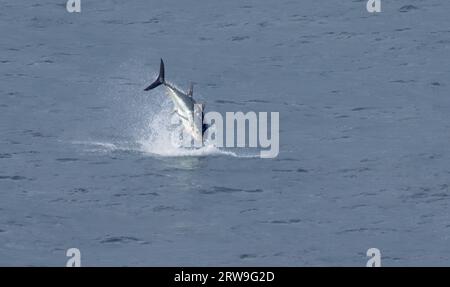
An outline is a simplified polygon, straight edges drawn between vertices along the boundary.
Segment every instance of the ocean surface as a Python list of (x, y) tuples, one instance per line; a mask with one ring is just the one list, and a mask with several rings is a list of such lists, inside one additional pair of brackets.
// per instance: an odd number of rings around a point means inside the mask
[[(450, 80), (450, 1), (382, 0), (382, 13), (369, 14), (364, 1), (335, 1), (253, 0), (81, 1), (82, 13), (67, 13), (65, 0), (0, 0), (0, 266), (66, 266), (66, 249), (79, 247), (83, 266), (365, 266), (367, 248), (380, 248), (383, 266), (450, 265)], [(280, 153), (276, 159), (260, 159), (254, 149), (224, 149), (208, 147), (196, 151), (172, 147), (164, 140), (168, 132), (164, 125), (172, 106), (162, 88), (147, 93), (142, 90), (157, 77), (160, 57), (166, 61), (166, 78), (185, 90), (191, 81), (195, 83), (194, 98), (206, 104), (206, 111), (231, 112), (280, 112)]]

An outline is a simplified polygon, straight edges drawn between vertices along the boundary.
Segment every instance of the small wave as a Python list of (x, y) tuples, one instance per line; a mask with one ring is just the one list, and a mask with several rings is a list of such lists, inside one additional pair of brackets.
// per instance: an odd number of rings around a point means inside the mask
[(207, 145), (200, 148), (192, 149), (185, 148), (179, 147), (171, 147), (170, 144), (163, 147), (162, 146), (154, 145), (149, 142), (143, 142), (141, 151), (146, 154), (150, 154), (159, 156), (170, 157), (184, 157), (188, 156), (195, 157), (209, 156), (218, 155), (223, 155), (235, 157), (240, 157), (236, 153), (228, 151), (222, 150), (216, 147), (211, 145)]

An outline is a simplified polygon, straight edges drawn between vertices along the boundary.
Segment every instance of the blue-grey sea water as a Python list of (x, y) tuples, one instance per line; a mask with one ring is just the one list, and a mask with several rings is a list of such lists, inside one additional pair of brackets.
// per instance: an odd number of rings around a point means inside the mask
[[(367, 248), (380, 248), (383, 266), (450, 265), (450, 80), (450, 1), (437, 0), (382, 0), (382, 13), (367, 13), (366, 1), (226, 0), (183, 0), (81, 1), (82, 13), (67, 13), (65, 0), (0, 0), (0, 266), (65, 266), (67, 248), (80, 248), (82, 266), (365, 266)], [(184, 89), (195, 82), (194, 98), (206, 104), (206, 111), (231, 112), (239, 111), (280, 112), (280, 154), (274, 159), (259, 159), (251, 149), (185, 151), (170, 148), (159, 136), (167, 135), (163, 124), (171, 105), (162, 88), (147, 93), (142, 90), (157, 77), (160, 57), (166, 62), (166, 78)]]

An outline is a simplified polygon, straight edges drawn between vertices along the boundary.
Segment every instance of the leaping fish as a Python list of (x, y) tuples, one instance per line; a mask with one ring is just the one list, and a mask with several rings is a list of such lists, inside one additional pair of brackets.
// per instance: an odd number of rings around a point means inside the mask
[[(149, 91), (163, 84), (167, 89), (168, 95), (171, 99), (174, 105), (174, 111), (179, 117), (185, 130), (197, 141), (203, 143), (203, 138), (204, 132), (208, 129), (209, 125), (203, 124), (204, 108), (204, 104), (198, 104), (193, 97), (193, 86), (192, 82), (187, 93), (180, 90), (171, 84), (165, 81), (165, 70), (163, 61), (161, 58), (159, 76), (151, 85), (144, 89), (144, 91)], [(201, 124), (197, 124), (193, 117), (200, 116)]]

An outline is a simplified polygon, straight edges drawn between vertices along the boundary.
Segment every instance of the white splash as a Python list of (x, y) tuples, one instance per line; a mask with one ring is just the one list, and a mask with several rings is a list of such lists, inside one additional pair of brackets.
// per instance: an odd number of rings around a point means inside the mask
[(215, 146), (207, 143), (201, 148), (191, 149), (181, 147), (181, 144), (176, 142), (175, 137), (177, 133), (171, 125), (171, 114), (172, 104), (168, 101), (164, 101), (160, 110), (155, 113), (149, 120), (147, 126), (141, 132), (140, 138), (138, 141), (141, 147), (141, 151), (148, 154), (171, 157), (196, 156), (194, 157), (217, 155), (225, 155), (239, 157), (236, 153), (219, 149)]
[(72, 141), (71, 143), (75, 145), (85, 146), (84, 147), (86, 152), (110, 152), (120, 149), (115, 144), (106, 142), (92, 141)]

